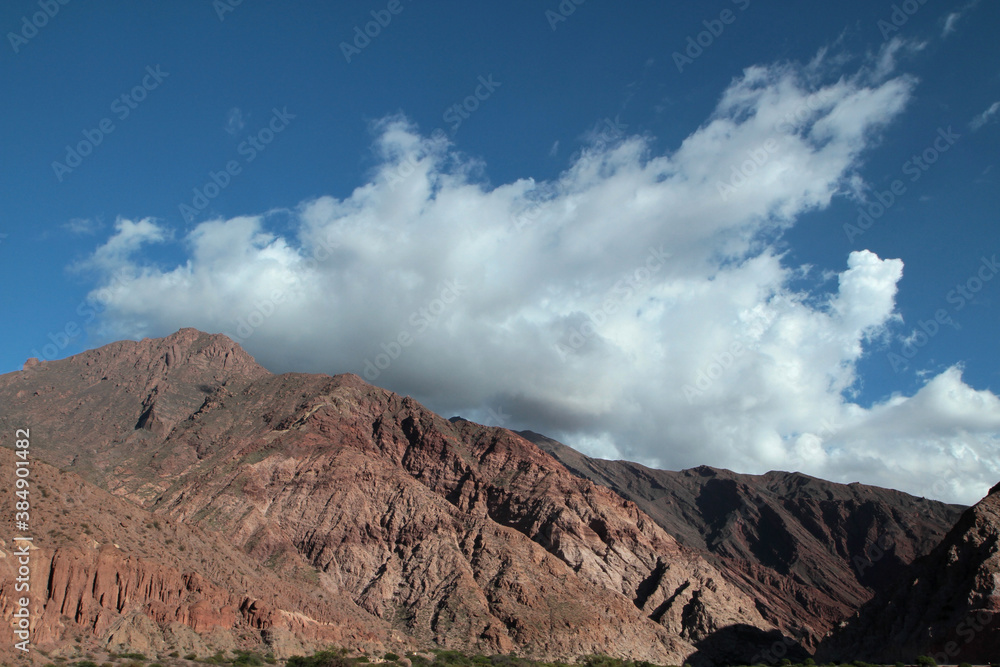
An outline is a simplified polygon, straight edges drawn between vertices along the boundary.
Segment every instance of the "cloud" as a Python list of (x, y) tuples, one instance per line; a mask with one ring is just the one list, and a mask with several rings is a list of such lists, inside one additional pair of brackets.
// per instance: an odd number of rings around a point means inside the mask
[(958, 22), (964, 15), (978, 6), (980, 0), (972, 0), (956, 11), (948, 14), (945, 18), (942, 33), (942, 38), (946, 38), (956, 31)]
[(165, 241), (171, 236), (170, 232), (151, 218), (146, 218), (135, 221), (119, 218), (115, 222), (114, 233), (110, 239), (101, 246), (86, 260), (76, 263), (73, 268), (80, 270), (92, 270), (106, 276), (120, 272), (121, 268), (132, 267), (131, 258), (143, 245)]
[(224, 128), (226, 132), (232, 135), (238, 134), (245, 126), (245, 121), (241, 109), (234, 107), (227, 114), (226, 122)]
[(344, 199), (326, 196), (302, 202), (276, 233), (268, 214), (204, 221), (183, 238), (186, 259), (171, 269), (142, 260), (141, 247), (170, 236), (161, 223), (122, 221), (89, 261), (110, 275), (124, 267), (135, 278), (107, 297), (98, 332), (108, 338), (164, 335), (186, 325), (230, 334), (273, 371), (354, 372), (379, 385), (416, 397), (440, 413), (544, 432), (584, 451), (676, 469), (706, 463), (750, 472), (792, 468), (839, 481), (859, 480), (970, 503), (997, 481), (997, 397), (965, 386), (956, 368), (930, 379), (918, 393), (866, 408), (854, 403), (858, 363), (898, 319), (894, 301), (904, 263), (863, 250), (849, 253), (840, 272), (828, 279), (807, 266), (790, 266), (777, 247), (781, 234), (807, 212), (826, 207), (837, 194), (861, 187), (856, 168), (883, 128), (900, 115), (915, 86), (909, 77), (873, 78), (871, 65), (852, 75), (831, 71), (821, 84), (822, 58), (805, 67), (789, 64), (750, 67), (727, 87), (713, 113), (671, 151), (661, 154), (613, 118), (598, 122), (563, 173), (549, 182), (526, 179), (494, 185), (485, 180), (486, 165), (457, 151), (444, 135), (423, 136), (405, 117), (393, 116), (373, 125), (378, 165), (370, 179)]
[(1000, 101), (994, 103), (983, 112), (975, 117), (970, 121), (969, 126), (972, 131), (977, 131), (993, 120), (1000, 108)]
[(103, 224), (98, 220), (83, 218), (73, 218), (61, 226), (71, 233), (77, 235), (91, 235), (103, 228)]

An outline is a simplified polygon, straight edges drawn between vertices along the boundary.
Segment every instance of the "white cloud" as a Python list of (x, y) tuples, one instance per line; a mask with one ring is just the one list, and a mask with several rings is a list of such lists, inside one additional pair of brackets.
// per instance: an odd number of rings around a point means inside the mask
[(972, 131), (977, 131), (980, 129), (992, 120), (1000, 110), (1000, 101), (995, 102), (988, 108), (970, 121), (969, 126)]
[(171, 237), (169, 231), (160, 225), (152, 218), (146, 218), (136, 221), (120, 218), (115, 221), (114, 235), (87, 259), (74, 265), (75, 269), (92, 269), (107, 275), (119, 272), (124, 266), (130, 266), (131, 258), (144, 244), (161, 242)]
[(942, 33), (942, 38), (946, 38), (955, 32), (957, 28), (957, 24), (964, 15), (978, 6), (980, 0), (972, 0), (965, 5), (954, 12), (950, 12), (945, 18)]
[(954, 369), (930, 380), (920, 392), (866, 409), (852, 402), (857, 362), (896, 317), (894, 300), (903, 262), (862, 251), (849, 254), (836, 282), (816, 279), (812, 293), (791, 287), (812, 270), (787, 264), (771, 243), (803, 213), (827, 206), (836, 194), (861, 187), (856, 169), (863, 153), (908, 103), (914, 83), (909, 77), (872, 77), (871, 68), (818, 85), (819, 58), (805, 69), (791, 65), (749, 68), (725, 90), (714, 113), (673, 151), (662, 155), (610, 119), (596, 125), (588, 147), (553, 181), (520, 180), (495, 186), (483, 182), (484, 165), (453, 150), (444, 136), (423, 137), (405, 118), (393, 117), (376, 124), (376, 152), (382, 160), (371, 179), (344, 199), (322, 197), (299, 204), (290, 236), (268, 232), (268, 215), (204, 221), (186, 236), (187, 261), (166, 270), (135, 259), (143, 243), (166, 240), (166, 230), (150, 221), (122, 221), (89, 263), (109, 273), (125, 265), (136, 278), (108, 295), (100, 330), (106, 337), (163, 335), (185, 325), (229, 333), (271, 369), (357, 373), (380, 385), (415, 396), (437, 411), (489, 422), (510, 414), (504, 425), (541, 431), (587, 451), (675, 468), (707, 463), (748, 472), (793, 468), (835, 480), (864, 481), (969, 502), (997, 481), (999, 470), (972, 462), (997, 460), (997, 398), (968, 388)]
[(101, 229), (104, 225), (98, 220), (83, 218), (73, 218), (61, 226), (71, 233), (77, 235), (90, 235), (95, 233)]

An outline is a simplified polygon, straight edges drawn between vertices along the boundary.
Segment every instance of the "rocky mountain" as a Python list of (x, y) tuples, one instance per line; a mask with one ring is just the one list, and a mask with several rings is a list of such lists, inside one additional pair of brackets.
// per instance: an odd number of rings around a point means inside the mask
[[(666, 664), (702, 665), (806, 655), (830, 629), (853, 614), (907, 564), (932, 551), (962, 509), (862, 485), (838, 485), (786, 472), (754, 477), (708, 468), (677, 472), (654, 471), (635, 464), (592, 460), (543, 437), (438, 417), (413, 400), (370, 385), (353, 375), (270, 374), (229, 338), (185, 329), (165, 338), (119, 342), (60, 361), (28, 361), (22, 371), (0, 376), (0, 433), (30, 427), (33, 463), (34, 640), (52, 649), (75, 641), (152, 653), (266, 647), (280, 656), (331, 643), (371, 652), (436, 647), (565, 659), (596, 652)], [(0, 638), (10, 625), (14, 608), (13, 544), (0, 542)], [(9, 450), (0, 448), (1, 469), (14, 470)]]
[[(540, 657), (569, 657), (599, 652), (666, 663), (680, 663), (716, 632), (740, 624), (773, 638), (755, 603), (698, 553), (681, 545), (632, 503), (572, 473), (534, 445), (509, 431), (441, 419), (412, 400), (368, 385), (355, 376), (271, 375), (228, 338), (184, 330), (164, 339), (119, 343), (52, 363), (27, 363), (24, 370), (0, 377), (0, 426), (7, 432), (30, 426), (33, 454), (130, 504), (115, 507), (112, 517), (132, 507), (222, 542), (243, 554), (235, 561), (261, 564), (294, 592), (274, 587), (261, 569), (209, 570), (190, 560), (171, 566), (164, 555), (181, 547), (147, 540), (144, 551), (128, 547), (118, 535), (136, 529), (129, 523), (97, 534), (80, 577), (123, 581), (136, 576), (126, 564), (149, 563), (146, 576), (173, 581), (174, 597), (136, 597), (120, 608), (100, 586), (80, 586), (78, 607), (139, 611), (153, 622), (134, 625), (143, 643), (155, 647), (169, 642), (167, 622), (182, 622), (208, 641), (189, 609), (202, 599), (177, 588), (193, 572), (212, 601), (228, 592), (227, 607), (254, 609), (258, 599), (270, 603), (274, 615), (321, 624), (336, 613), (358, 613), (358, 623), (373, 628), (365, 639), (496, 652), (515, 650)], [(67, 607), (51, 577), (45, 584), (42, 617), (59, 617), (40, 638), (57, 641), (83, 629), (104, 641), (114, 640), (107, 625)], [(241, 612), (227, 627), (227, 642), (271, 642), (265, 624)], [(188, 554), (198, 536), (180, 531), (176, 539)], [(106, 523), (108, 503), (87, 506)], [(10, 596), (0, 599), (6, 619), (12, 613)], [(332, 608), (320, 615), (307, 607), (322, 602)], [(38, 515), (56, 512), (39, 502)]]
[(887, 662), (912, 659), (914, 655), (925, 654), (934, 657), (939, 664), (985, 664), (996, 661), (1000, 655), (1000, 483), (987, 497), (965, 512), (943, 541), (929, 555), (914, 562), (897, 585), (877, 596), (821, 647), (820, 654), (826, 656), (853, 654), (867, 660)]
[[(313, 587), (300, 584), (311, 581), (307, 570), (292, 576), (279, 576), (264, 563), (233, 547), (224, 535), (153, 514), (90, 484), (74, 473), (60, 471), (36, 459), (30, 463), (29, 494), (31, 505), (28, 591), (16, 587), (19, 545), (6, 534), (0, 542), (0, 609), (5, 620), (0, 626), (0, 640), (5, 650), (14, 644), (11, 615), (18, 598), (28, 596), (33, 645), (53, 647), (76, 643), (85, 647), (161, 655), (171, 651), (208, 656), (218, 649), (234, 648), (251, 635), (262, 637), (280, 653), (309, 650), (334, 642), (372, 649), (391, 641), (390, 628), (341, 595), (322, 594)], [(15, 455), (10, 449), (0, 447), (0, 470), (14, 470)], [(14, 507), (13, 489), (6, 483), (0, 490), (0, 507)]]
[(677, 540), (705, 555), (726, 577), (729, 582), (755, 599), (762, 617), (809, 649), (815, 649), (824, 636), (879, 592), (889, 588), (909, 563), (933, 550), (965, 508), (916, 497), (901, 492), (858, 484), (836, 484), (797, 473), (771, 472), (764, 475), (747, 475), (705, 466), (680, 472), (656, 470), (631, 462), (593, 459), (544, 436), (528, 431), (520, 433), (560, 460), (571, 472), (607, 487), (633, 502)]

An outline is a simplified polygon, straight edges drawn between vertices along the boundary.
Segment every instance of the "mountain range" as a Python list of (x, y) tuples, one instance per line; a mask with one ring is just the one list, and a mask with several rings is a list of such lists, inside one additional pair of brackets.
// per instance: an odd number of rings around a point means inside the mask
[[(862, 484), (840, 485), (793, 472), (746, 475), (709, 467), (673, 472), (591, 458), (532, 431), (516, 432), (438, 416), (414, 400), (371, 385), (353, 375), (271, 374), (228, 337), (184, 329), (166, 338), (118, 342), (59, 361), (27, 360), (23, 370), (0, 376), (0, 469), (13, 481), (16, 429), (30, 430), (32, 643), (56, 654), (78, 646), (161, 655), (261, 647), (281, 657), (334, 645), (373, 654), (435, 647), (566, 660), (597, 653), (664, 664), (706, 665), (816, 658), (906, 660), (931, 651), (972, 663), (997, 657), (998, 492), (969, 509)], [(0, 542), (0, 639), (10, 648), (18, 599), (15, 543), (5, 535)], [(14, 508), (14, 484), (0, 488), (0, 506)]]

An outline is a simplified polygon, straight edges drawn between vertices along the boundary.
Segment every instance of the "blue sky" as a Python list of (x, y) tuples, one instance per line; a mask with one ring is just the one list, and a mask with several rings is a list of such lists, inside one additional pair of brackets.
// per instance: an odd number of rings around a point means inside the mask
[(230, 334), (273, 371), (354, 372), (381, 386), (410, 394), (443, 414), (547, 433), (592, 454), (633, 459), (669, 468), (708, 464), (749, 472), (794, 468), (836, 480), (875, 483), (933, 497), (972, 502), (1000, 478), (999, 282), (993, 260), (1000, 252), (997, 157), (1000, 144), (1000, 7), (994, 2), (763, 3), (756, 0), (692, 3), (583, 1), (469, 3), (408, 0), (345, 3), (147, 2), (99, 8), (76, 1), (6, 2), (0, 10), (4, 120), (0, 128), (0, 266), (6, 278), (0, 371), (17, 371), (28, 357), (61, 358), (122, 337), (164, 336), (185, 325)]

